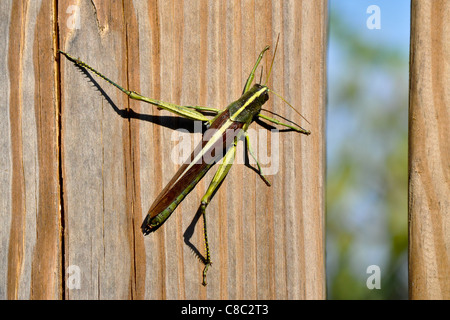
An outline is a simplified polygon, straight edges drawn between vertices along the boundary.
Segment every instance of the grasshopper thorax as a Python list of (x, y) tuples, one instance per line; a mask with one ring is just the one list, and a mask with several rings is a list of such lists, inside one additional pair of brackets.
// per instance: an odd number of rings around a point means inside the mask
[(237, 100), (228, 106), (228, 110), (230, 111), (230, 116), (231, 120), (245, 123), (250, 124), (253, 120), (259, 113), (261, 110), (262, 106), (269, 98), (268, 92), (269, 90), (267, 86), (259, 84), (255, 84), (247, 91)]

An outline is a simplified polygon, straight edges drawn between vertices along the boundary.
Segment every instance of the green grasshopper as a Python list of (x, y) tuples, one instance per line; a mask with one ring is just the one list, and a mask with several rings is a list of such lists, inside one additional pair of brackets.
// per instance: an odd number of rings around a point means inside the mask
[[(261, 52), (245, 84), (242, 95), (239, 99), (233, 102), (224, 110), (197, 106), (181, 106), (145, 97), (136, 92), (127, 90), (115, 83), (92, 67), (62, 51), (58, 51), (76, 65), (90, 70), (126, 94), (132, 99), (146, 102), (189, 119), (205, 122), (210, 127), (205, 131), (203, 141), (195, 148), (191, 156), (181, 166), (174, 176), (152, 204), (141, 226), (144, 236), (158, 229), (167, 219), (181, 202), (203, 177), (211, 167), (223, 157), (222, 161), (201, 201), (199, 210), (203, 218), (203, 225), (205, 248), (205, 258), (202, 258), (204, 265), (202, 285), (206, 285), (206, 274), (211, 263), (211, 257), (208, 242), (205, 211), (213, 196), (230, 170), (235, 158), (237, 142), (245, 136), (247, 150), (256, 162), (259, 174), (266, 184), (270, 186), (269, 182), (263, 174), (260, 165), (252, 151), (247, 130), (253, 121), (260, 118), (296, 131), (308, 135), (310, 131), (281, 122), (276, 119), (261, 114), (262, 106), (269, 98), (269, 91), (277, 95), (291, 107), (284, 99), (273, 91), (269, 89), (267, 85), (255, 84), (251, 86), (255, 76), (255, 72), (269, 46), (266, 46)], [(272, 68), (278, 44), (278, 39), (266, 82), (268, 81)], [(202, 113), (207, 112), (212, 113), (216, 116), (210, 120)], [(207, 154), (211, 155), (209, 161), (204, 160)], [(222, 149), (222, 153), (214, 152)]]

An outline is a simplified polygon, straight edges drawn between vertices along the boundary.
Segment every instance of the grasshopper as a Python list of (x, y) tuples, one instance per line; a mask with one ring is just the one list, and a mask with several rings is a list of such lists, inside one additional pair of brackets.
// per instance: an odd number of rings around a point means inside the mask
[[(235, 157), (237, 142), (245, 137), (247, 150), (256, 162), (259, 175), (269, 187), (270, 183), (263, 174), (260, 165), (251, 148), (247, 129), (254, 120), (260, 118), (309, 136), (310, 132), (299, 126), (294, 126), (261, 114), (262, 106), (269, 98), (269, 91), (278, 96), (298, 113), (288, 102), (265, 85), (256, 83), (252, 86), (256, 70), (269, 46), (266, 46), (259, 55), (254, 66), (249, 75), (245, 84), (242, 95), (239, 99), (230, 104), (223, 110), (214, 108), (195, 106), (181, 106), (149, 98), (136, 92), (125, 89), (82, 61), (73, 57), (67, 53), (59, 50), (66, 58), (78, 66), (90, 70), (126, 94), (132, 99), (146, 102), (186, 118), (206, 123), (209, 127), (205, 132), (203, 141), (195, 148), (190, 158), (186, 160), (152, 204), (141, 226), (143, 234), (147, 235), (161, 227), (180, 203), (204, 176), (212, 166), (222, 158), (222, 162), (214, 176), (205, 194), (201, 200), (200, 209), (200, 214), (203, 218), (203, 225), (205, 248), (205, 256), (202, 260), (204, 264), (202, 285), (206, 286), (206, 275), (211, 262), (210, 250), (208, 242), (205, 211), (212, 198), (231, 168)], [(270, 76), (278, 44), (278, 39), (267, 79), (266, 84)], [(216, 114), (211, 120), (202, 113), (206, 112)], [(210, 155), (209, 161), (204, 160), (206, 153)], [(215, 152), (219, 149), (223, 152)]]

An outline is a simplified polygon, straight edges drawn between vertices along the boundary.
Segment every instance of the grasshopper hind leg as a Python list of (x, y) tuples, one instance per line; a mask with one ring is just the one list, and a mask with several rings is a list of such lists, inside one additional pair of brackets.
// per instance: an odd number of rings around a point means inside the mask
[(210, 265), (211, 265), (211, 260), (207, 234), (206, 217), (205, 211), (207, 206), (210, 202), (211, 198), (227, 175), (233, 164), (235, 156), (238, 137), (235, 137), (233, 145), (229, 149), (225, 155), (223, 161), (220, 165), (213, 178), (205, 194), (202, 199), (200, 208), (203, 219), (204, 225), (203, 229), (204, 233), (205, 251), (205, 257), (204, 262), (205, 266), (203, 272), (203, 280), (202, 284), (206, 287), (206, 275)]
[(201, 208), (203, 219), (204, 243), (205, 241), (205, 257), (204, 262), (205, 266), (203, 272), (203, 276), (202, 285), (205, 286), (207, 285), (206, 279), (206, 275), (210, 265), (211, 265), (211, 260), (209, 247), (207, 233), (206, 220), (206, 216), (205, 212), (207, 204), (201, 203)]

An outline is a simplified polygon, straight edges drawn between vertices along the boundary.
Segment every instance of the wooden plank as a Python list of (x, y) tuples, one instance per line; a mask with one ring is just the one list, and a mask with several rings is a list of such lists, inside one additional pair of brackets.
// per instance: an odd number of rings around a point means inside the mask
[(450, 115), (450, 65), (450, 37), (446, 23), (450, 17), (450, 3), (446, 1), (418, 1), (412, 0), (410, 81), (409, 132), (409, 277), (410, 299), (450, 299), (450, 283), (449, 279), (450, 261), (450, 185), (450, 135), (448, 130)]
[(0, 79), (3, 92), (2, 115), (0, 122), (1, 134), (1, 161), (2, 166), (1, 181), (1, 251), (0, 299), (56, 299), (61, 297), (62, 272), (61, 267), (60, 209), (58, 129), (58, 102), (55, 54), (55, 24), (53, 3), (49, 1), (40, 2), (2, 1), (0, 10), (1, 14), (1, 39), (2, 75)]
[(0, 119), (0, 164), (2, 168), (8, 168), (8, 170), (0, 170), (0, 205), (2, 209), (0, 216), (0, 246), (2, 249), (0, 253), (0, 299), (7, 299), (7, 287), (8, 279), (7, 275), (8, 265), (8, 250), (4, 249), (9, 247), (9, 237), (11, 226), (11, 215), (12, 211), (11, 204), (11, 170), (12, 166), (11, 159), (11, 153), (12, 149), (11, 142), (11, 130), (9, 118), (9, 110), (5, 106), (9, 106), (10, 90), (9, 71), (6, 58), (8, 55), (8, 45), (9, 37), (4, 35), (9, 35), (9, 30), (11, 22), (11, 13), (12, 1), (4, 1), (0, 3), (0, 28), (1, 32), (0, 41), (0, 57), (2, 57), (2, 63), (0, 63), (0, 88), (1, 92), (0, 96), (1, 102), (0, 101), (2, 115)]
[[(291, 299), (325, 298), (324, 241), (324, 141), (326, 1), (130, 1), (66, 1), (1, 2), (4, 69), (1, 76), (4, 105), (9, 106), (0, 121), (2, 136), (0, 161), (8, 170), (0, 174), (2, 204), (6, 210), (1, 216), (2, 259), (0, 282), (0, 298), (133, 299)], [(56, 46), (87, 62), (117, 82), (150, 97), (185, 105), (204, 105), (222, 108), (239, 97), (246, 78), (260, 50), (267, 44), (273, 45), (280, 32), (280, 44), (269, 86), (286, 98), (310, 120), (312, 135), (307, 137), (291, 132), (271, 132), (254, 125), (253, 145), (273, 186), (268, 189), (254, 171), (237, 162), (208, 208), (208, 225), (213, 264), (209, 271), (207, 288), (200, 286), (202, 266), (183, 239), (214, 171), (209, 173), (160, 230), (144, 238), (139, 225), (152, 202), (180, 165), (173, 158), (175, 145), (180, 144), (178, 128), (197, 131), (189, 141), (201, 139), (200, 130), (191, 122), (129, 99), (102, 80), (80, 70), (63, 58), (55, 62), (52, 55)], [(302, 124), (302, 120), (273, 95), (266, 108)], [(201, 219), (190, 240), (198, 252), (204, 252)], [(267, 71), (273, 54), (271, 50), (262, 64)], [(132, 117), (125, 111), (133, 109)]]
[[(80, 287), (69, 287), (65, 292), (65, 299), (126, 299), (132, 297), (131, 285), (132, 273), (134, 269), (131, 242), (133, 235), (132, 215), (133, 199), (129, 193), (131, 188), (128, 176), (132, 175), (129, 159), (130, 153), (130, 131), (129, 120), (120, 116), (120, 112), (116, 112), (114, 108), (123, 109), (128, 107), (128, 98), (116, 89), (101, 83), (98, 90), (94, 85), (98, 82), (63, 59), (61, 67), (62, 137), (65, 236), (65, 267), (80, 270)], [(89, 62), (119, 83), (127, 85), (127, 36), (124, 24), (124, 12), (121, 1), (107, 2), (85, 1), (75, 5), (70, 1), (61, 1), (59, 5), (60, 47), (65, 50)]]

